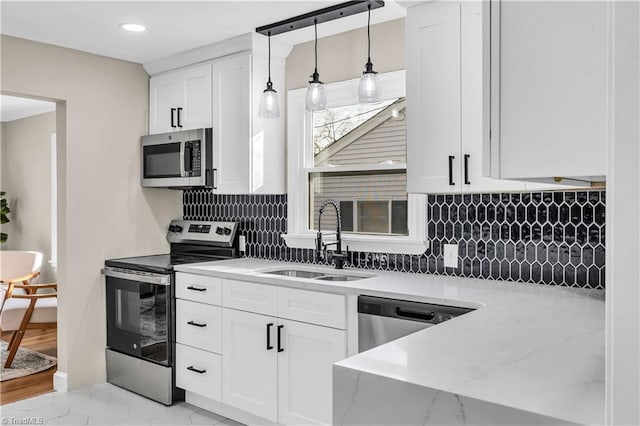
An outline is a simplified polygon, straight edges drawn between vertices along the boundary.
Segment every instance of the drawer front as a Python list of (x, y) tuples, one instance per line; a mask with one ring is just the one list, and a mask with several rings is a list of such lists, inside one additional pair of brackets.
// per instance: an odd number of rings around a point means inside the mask
[(277, 316), (277, 301), (278, 287), (274, 286), (257, 284), (239, 281), (227, 280), (223, 280), (223, 307), (230, 308), (273, 316)]
[(221, 353), (222, 346), (221, 342), (222, 336), (222, 307), (182, 300), (178, 299), (176, 302), (176, 341), (180, 343), (208, 351), (217, 353)]
[(190, 300), (203, 303), (218, 305), (222, 305), (222, 280), (219, 278), (178, 272), (176, 275), (176, 298)]
[(222, 377), (221, 356), (219, 355), (180, 344), (176, 344), (176, 384), (179, 388), (205, 396), (216, 401), (221, 401), (222, 391)]
[(341, 295), (318, 292), (281, 287), (278, 292), (278, 317), (341, 329), (346, 329), (346, 303), (345, 296)]

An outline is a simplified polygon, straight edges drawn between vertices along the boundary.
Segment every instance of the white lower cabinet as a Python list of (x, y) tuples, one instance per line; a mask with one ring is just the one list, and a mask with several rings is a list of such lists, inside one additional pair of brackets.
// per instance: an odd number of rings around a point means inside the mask
[(346, 357), (346, 331), (225, 308), (223, 312), (223, 394), (222, 399), (224, 403), (275, 422), (292, 425), (307, 424), (332, 424), (332, 364)]
[(224, 403), (275, 422), (277, 418), (277, 356), (274, 330), (278, 320), (273, 317), (230, 309), (223, 308), (223, 395), (222, 399)]
[(176, 346), (176, 385), (181, 388), (199, 394), (204, 395), (216, 401), (221, 401), (222, 397), (222, 388), (221, 367), (222, 361), (220, 355), (215, 354), (178, 343)]
[(281, 344), (282, 352), (278, 353), (278, 422), (286, 425), (332, 424), (332, 364), (346, 357), (346, 331), (294, 321), (280, 319), (278, 324), (281, 329)]
[(190, 394), (220, 403), (219, 410), (231, 409), (284, 425), (327, 425), (332, 423), (332, 364), (347, 357), (346, 298), (342, 295), (187, 274), (179, 274), (176, 308), (176, 384), (187, 391), (187, 402)]

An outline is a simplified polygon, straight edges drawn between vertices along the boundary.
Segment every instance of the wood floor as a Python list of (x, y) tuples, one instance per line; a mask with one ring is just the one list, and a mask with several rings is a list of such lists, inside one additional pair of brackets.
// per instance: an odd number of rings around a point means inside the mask
[[(53, 391), (53, 376), (56, 371), (55, 366), (47, 370), (36, 374), (1, 382), (0, 385), (0, 404), (7, 404), (41, 394)], [(57, 329), (50, 329), (48, 330), (27, 330), (26, 334), (21, 343), (20, 347), (31, 349), (47, 355), (57, 357)], [(2, 334), (2, 340), (9, 342), (11, 336), (11, 332)]]

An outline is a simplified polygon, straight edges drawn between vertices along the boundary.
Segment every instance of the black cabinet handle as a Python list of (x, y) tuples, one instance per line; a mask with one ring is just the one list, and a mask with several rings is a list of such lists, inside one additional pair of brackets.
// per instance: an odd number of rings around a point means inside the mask
[(198, 327), (205, 327), (208, 325), (205, 323), (199, 323), (192, 321), (188, 321), (187, 324), (190, 325)]
[(468, 185), (472, 183), (469, 181), (469, 173), (468, 166), (469, 168), (468, 161), (469, 163), (470, 154), (465, 154), (464, 157), (464, 182), (467, 186)]
[(281, 331), (284, 327), (284, 325), (278, 325), (277, 330), (277, 345), (278, 347), (277, 352), (283, 352), (284, 350), (281, 345)]
[(177, 108), (177, 126), (178, 128), (182, 128), (184, 126), (182, 126), (180, 121), (181, 119), (181, 111), (184, 109), (182, 108)]
[(176, 113), (176, 108), (171, 108), (171, 127), (173, 128), (177, 127), (175, 125), (174, 116), (175, 111)]
[(267, 348), (265, 349), (269, 350), (273, 349), (273, 346), (271, 344), (271, 337), (270, 339), (271, 331), (270, 333), (271, 327), (275, 324), (271, 323), (268, 323), (266, 327), (267, 343)]
[(449, 185), (454, 187), (455, 183), (453, 180), (453, 161), (455, 158), (455, 156), (449, 156), (448, 159), (448, 167), (449, 181)]
[(190, 290), (201, 292), (206, 292), (207, 289), (205, 288), (198, 287), (192, 286), (188, 286), (187, 289)]
[(186, 369), (197, 373), (202, 374), (206, 373), (206, 369), (200, 369), (194, 367), (194, 366), (190, 366)]

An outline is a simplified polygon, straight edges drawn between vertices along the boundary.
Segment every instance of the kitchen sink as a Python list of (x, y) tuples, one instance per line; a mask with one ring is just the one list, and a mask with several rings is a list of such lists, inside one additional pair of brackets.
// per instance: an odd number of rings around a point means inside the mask
[(321, 276), (314, 279), (316, 279), (326, 281), (349, 281), (360, 280), (368, 277), (353, 276), (349, 275), (324, 275), (326, 276)]
[(314, 279), (326, 281), (350, 281), (359, 280), (371, 277), (367, 276), (345, 275), (324, 272), (320, 272), (303, 270), (293, 269), (288, 269), (284, 270), (266, 271), (263, 273), (297, 278)]
[(278, 270), (274, 271), (266, 272), (266, 273), (270, 274), (286, 276), (291, 277), (302, 278), (306, 278), (311, 279), (321, 277), (327, 274), (321, 273), (317, 272), (300, 270)]

